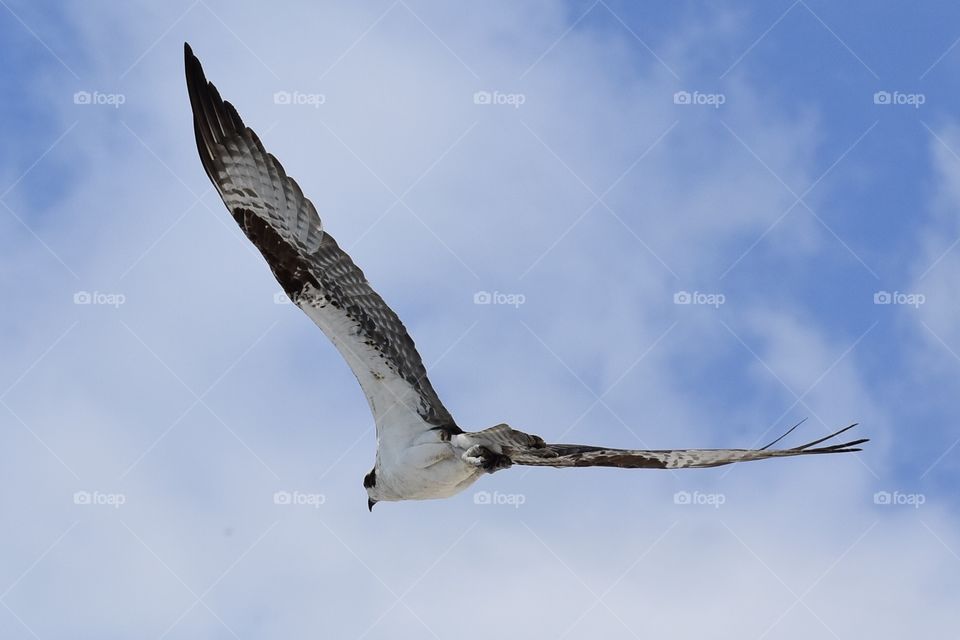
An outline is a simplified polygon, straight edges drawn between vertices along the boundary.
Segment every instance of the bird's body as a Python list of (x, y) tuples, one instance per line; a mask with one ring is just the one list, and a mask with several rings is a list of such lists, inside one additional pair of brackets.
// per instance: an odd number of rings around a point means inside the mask
[(377, 454), (376, 469), (376, 484), (369, 496), (375, 501), (420, 500), (452, 497), (467, 488), (486, 473), (481, 467), (464, 462), (461, 456), (464, 451), (449, 441), (443, 441), (437, 433), (429, 432), (422, 435), (415, 443), (404, 446), (382, 446)]
[(414, 344), (399, 318), (370, 286), (362, 272), (324, 229), (313, 205), (227, 101), (221, 99), (215, 87), (205, 79), (200, 63), (186, 44), (185, 49), (186, 76), (199, 154), (205, 171), (239, 226), (262, 254), (285, 292), (318, 326), (343, 356), (361, 385), (376, 423), (377, 451), (374, 468), (364, 479), (370, 509), (378, 501), (418, 500), (450, 497), (464, 490), (483, 475), (517, 464), (531, 466), (574, 467), (596, 466), (665, 469), (707, 467), (768, 458), (855, 451), (864, 439), (819, 447), (814, 446), (843, 432), (846, 428), (803, 446), (780, 450), (762, 449), (627, 450), (583, 445), (553, 444), (502, 424), (472, 433), (461, 429), (436, 395)]

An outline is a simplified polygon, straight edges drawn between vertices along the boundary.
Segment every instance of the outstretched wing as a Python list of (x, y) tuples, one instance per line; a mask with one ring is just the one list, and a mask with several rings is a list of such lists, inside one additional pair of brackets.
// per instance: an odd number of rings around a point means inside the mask
[(689, 449), (667, 450), (630, 450), (581, 445), (557, 444), (545, 444), (541, 446), (514, 448), (508, 455), (514, 464), (533, 466), (568, 467), (606, 467), (667, 469), (715, 467), (740, 462), (780, 457), (861, 451), (856, 447), (869, 439), (861, 439), (819, 447), (815, 445), (827, 442), (857, 425), (853, 424), (827, 436), (795, 448), (785, 449), (768, 449), (795, 428), (761, 449)]
[(267, 153), (256, 134), (244, 124), (232, 104), (222, 100), (215, 86), (206, 80), (200, 62), (185, 43), (185, 69), (198, 150), (205, 171), (242, 230), (263, 255), (284, 291), (323, 331), (339, 350), (360, 382), (380, 431), (385, 424), (398, 424), (410, 429), (441, 427), (452, 432), (460, 432), (428, 380), (420, 355), (399, 318), (370, 286), (362, 272), (329, 234), (324, 232), (317, 211), (273, 155)]

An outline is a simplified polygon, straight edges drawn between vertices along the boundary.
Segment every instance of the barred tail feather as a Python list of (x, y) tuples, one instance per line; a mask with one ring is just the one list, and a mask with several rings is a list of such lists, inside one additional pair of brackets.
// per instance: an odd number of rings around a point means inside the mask
[(688, 468), (707, 468), (742, 462), (772, 458), (819, 454), (856, 452), (862, 450), (858, 447), (869, 440), (864, 438), (819, 447), (815, 446), (827, 442), (858, 425), (853, 424), (829, 435), (797, 447), (785, 449), (768, 449), (784, 436), (760, 449), (689, 449), (667, 450), (637, 450), (617, 449), (584, 445), (558, 444), (546, 444), (542, 447), (528, 448), (511, 454), (512, 463), (530, 466), (574, 467), (598, 466), (602, 467), (671, 469)]

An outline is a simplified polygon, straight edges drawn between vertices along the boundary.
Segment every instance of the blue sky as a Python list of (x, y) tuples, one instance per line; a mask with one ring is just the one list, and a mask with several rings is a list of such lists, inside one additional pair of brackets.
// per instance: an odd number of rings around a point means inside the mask
[[(178, 2), (3, 3), (0, 36), (4, 49), (0, 215), (3, 361), (0, 367), (0, 465), (9, 479), (0, 490), (0, 636), (14, 638), (83, 637), (485, 637), (498, 628), (556, 637), (726, 634), (768, 638), (929, 635), (956, 628), (960, 543), (956, 492), (960, 453), (958, 425), (960, 176), (960, 8), (949, 3), (663, 2), (326, 3)], [(366, 403), (347, 367), (308, 319), (276, 296), (279, 288), (211, 190), (196, 155), (182, 72), (182, 42), (189, 41), (212, 79), (311, 197), (325, 223), (411, 330), (444, 403), (466, 429), (506, 422), (549, 439), (649, 448), (758, 445), (805, 417), (797, 443), (856, 420), (872, 442), (862, 454), (687, 472), (509, 470), (449, 501), (384, 505), (368, 514), (361, 479), (373, 462), (374, 435)], [(481, 292), (497, 292), (523, 304), (475, 304)]]

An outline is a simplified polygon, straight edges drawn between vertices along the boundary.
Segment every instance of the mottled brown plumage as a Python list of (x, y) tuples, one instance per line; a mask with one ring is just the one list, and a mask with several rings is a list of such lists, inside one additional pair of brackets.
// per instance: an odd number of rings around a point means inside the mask
[[(400, 320), (368, 283), (363, 273), (330, 235), (324, 232), (319, 214), (293, 178), (287, 176), (279, 161), (265, 150), (257, 135), (245, 125), (234, 107), (221, 98), (215, 86), (206, 80), (202, 67), (189, 46), (185, 45), (186, 78), (193, 114), (197, 146), (204, 169), (236, 221), (253, 244), (260, 250), (281, 286), (294, 302), (320, 309), (328, 305), (352, 321), (368, 346), (377, 350), (384, 364), (416, 390), (416, 398), (405, 399), (429, 424), (457, 432), (458, 428), (431, 385), (414, 343)], [(309, 300), (304, 290), (308, 285), (312, 287)]]

